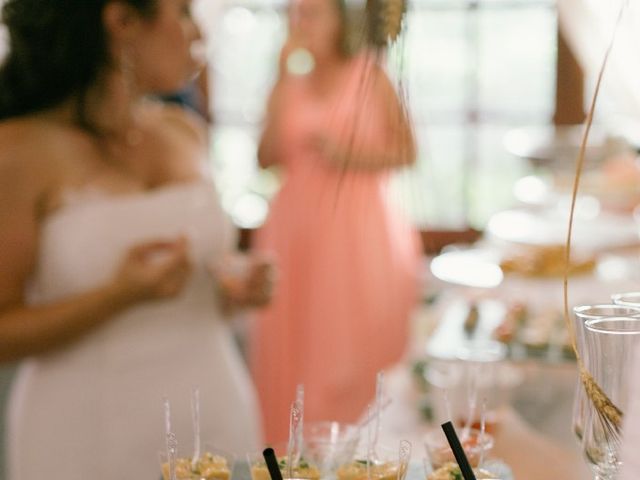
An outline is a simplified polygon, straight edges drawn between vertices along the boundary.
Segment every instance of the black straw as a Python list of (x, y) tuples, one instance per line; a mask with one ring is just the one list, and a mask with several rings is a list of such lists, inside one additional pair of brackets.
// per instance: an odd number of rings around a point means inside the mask
[(465, 480), (477, 480), (470, 465), (466, 455), (461, 445), (452, 422), (449, 421), (441, 425), (441, 426), (446, 436), (462, 474)]
[(279, 467), (277, 458), (274, 451), (272, 447), (269, 447), (263, 450), (263, 455), (272, 480), (283, 480), (283, 478)]

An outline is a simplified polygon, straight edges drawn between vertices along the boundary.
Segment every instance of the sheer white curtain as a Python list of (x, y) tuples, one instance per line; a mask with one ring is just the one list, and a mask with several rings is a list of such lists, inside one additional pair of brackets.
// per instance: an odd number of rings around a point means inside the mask
[(193, 3), (193, 11), (203, 31), (203, 34), (209, 39), (212, 35), (209, 33), (214, 29), (222, 8), (226, 0), (195, 0)]
[[(640, 5), (635, 1), (630, 1), (620, 24), (603, 83), (602, 98), (604, 103), (598, 112), (616, 120), (624, 119), (629, 122), (640, 121)], [(592, 93), (596, 77), (603, 61), (605, 51), (610, 41), (623, 0), (558, 0), (560, 26), (583, 68), (589, 82), (587, 92)]]

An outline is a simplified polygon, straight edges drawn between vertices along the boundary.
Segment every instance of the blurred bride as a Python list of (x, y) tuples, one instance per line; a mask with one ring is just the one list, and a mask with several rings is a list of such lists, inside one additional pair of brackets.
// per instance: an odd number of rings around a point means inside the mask
[(195, 386), (201, 387), (203, 439), (238, 453), (257, 448), (260, 443), (259, 419), (252, 386), (221, 311), (221, 301), (228, 308), (261, 305), (270, 299), (269, 267), (254, 263), (233, 290), (211, 273), (210, 266), (220, 263), (232, 249), (235, 234), (220, 207), (206, 164), (206, 132), (197, 120), (179, 108), (164, 107), (143, 98), (148, 93), (176, 91), (197, 68), (190, 47), (201, 37), (191, 15), (189, 0), (7, 0), (2, 12), (11, 48), (0, 72), (0, 361), (28, 358), (20, 369), (10, 398), (8, 453), (9, 480), (158, 478), (160, 470), (157, 454), (164, 441), (162, 397), (167, 396), (172, 403), (174, 429), (183, 446), (191, 440), (190, 391)]

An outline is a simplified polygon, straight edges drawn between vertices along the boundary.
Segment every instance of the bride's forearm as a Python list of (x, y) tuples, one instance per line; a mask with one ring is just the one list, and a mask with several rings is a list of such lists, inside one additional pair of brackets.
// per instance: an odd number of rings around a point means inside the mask
[(109, 318), (132, 304), (135, 300), (116, 283), (99, 289), (48, 305), (33, 307), (18, 305), (5, 308), (0, 314), (0, 363), (14, 361), (31, 355), (38, 354), (63, 345), (78, 338)]

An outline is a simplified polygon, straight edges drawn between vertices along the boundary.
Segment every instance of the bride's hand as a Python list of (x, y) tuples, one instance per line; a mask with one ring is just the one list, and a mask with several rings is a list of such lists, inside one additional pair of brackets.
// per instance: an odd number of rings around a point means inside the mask
[(218, 273), (218, 282), (223, 311), (229, 313), (240, 308), (253, 308), (265, 306), (271, 301), (275, 284), (275, 269), (272, 261), (263, 257), (246, 258), (246, 264), (243, 272), (237, 271), (233, 274)]
[(114, 278), (114, 283), (131, 302), (154, 299), (174, 297), (181, 292), (188, 278), (191, 268), (187, 250), (187, 240), (182, 237), (174, 241), (159, 241), (143, 243), (132, 247), (125, 256)]
[(244, 306), (251, 307), (259, 307), (267, 305), (271, 301), (275, 284), (275, 268), (273, 262), (264, 258), (257, 258), (252, 262), (250, 271), (245, 284), (245, 290), (246, 294), (244, 300)]

